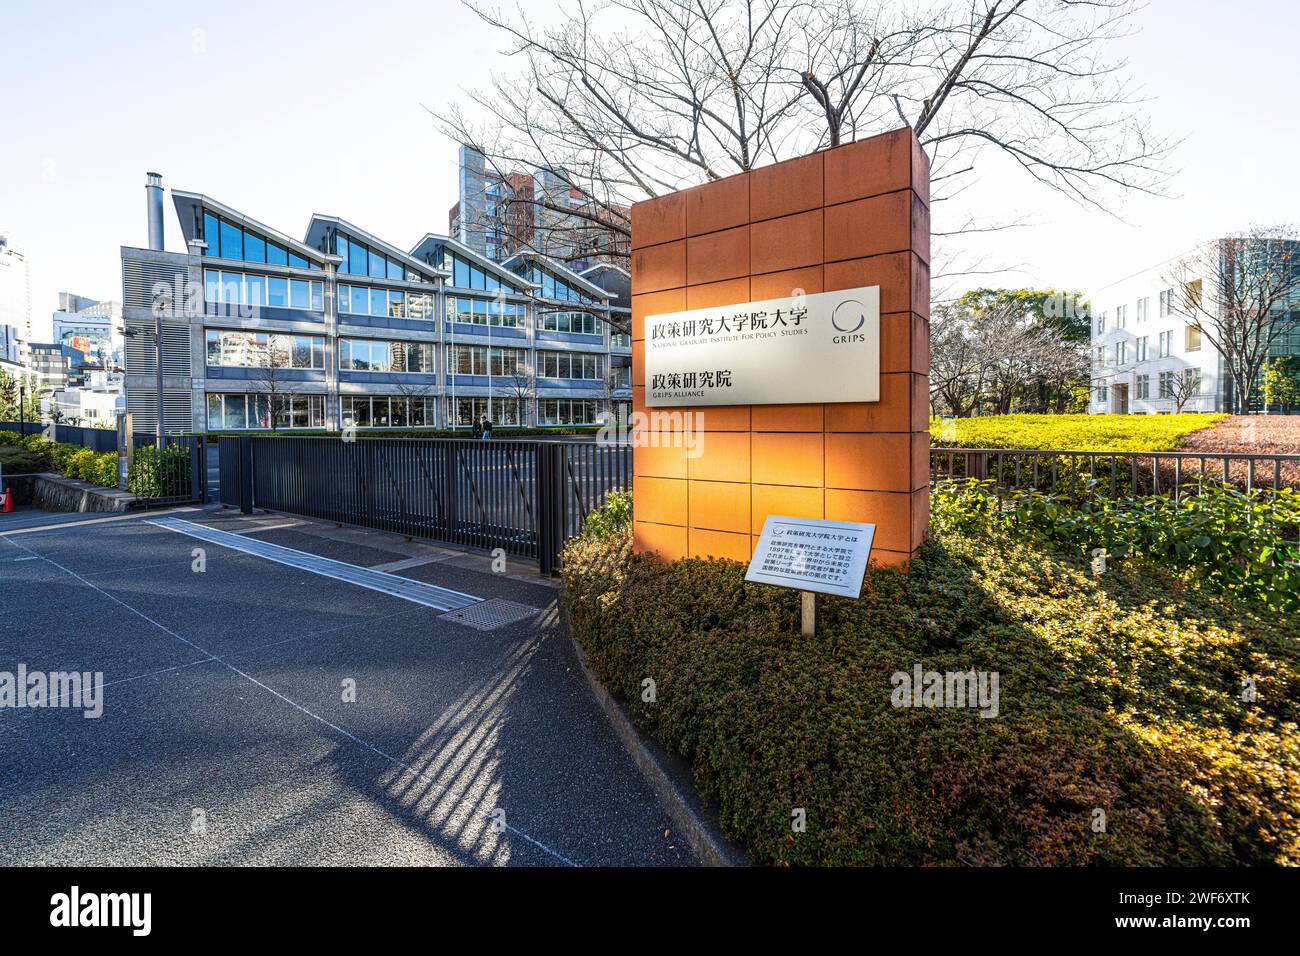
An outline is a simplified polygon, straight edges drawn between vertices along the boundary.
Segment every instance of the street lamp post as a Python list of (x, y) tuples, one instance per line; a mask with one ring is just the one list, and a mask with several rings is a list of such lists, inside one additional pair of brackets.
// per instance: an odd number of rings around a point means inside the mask
[(156, 444), (160, 454), (164, 443), (164, 431), (163, 356), (162, 337), (163, 331), (162, 310), (155, 305), (155, 327), (154, 331), (156, 368), (156, 409), (157, 415)]

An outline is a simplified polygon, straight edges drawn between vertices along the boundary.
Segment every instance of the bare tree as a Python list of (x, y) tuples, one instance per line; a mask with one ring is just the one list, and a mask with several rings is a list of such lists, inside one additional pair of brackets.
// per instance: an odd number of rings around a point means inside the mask
[(528, 424), (528, 410), (533, 408), (537, 392), (535, 380), (531, 371), (523, 360), (517, 360), (512, 371), (504, 377), (505, 394), (515, 401), (518, 411), (518, 425), (525, 428)]
[(1181, 413), (1186, 404), (1193, 398), (1199, 396), (1201, 389), (1201, 375), (1199, 369), (1187, 368), (1177, 372), (1166, 373), (1170, 375), (1168, 388), (1169, 396), (1174, 402), (1176, 413)]
[(1253, 390), (1275, 342), (1300, 325), (1300, 242), (1295, 225), (1269, 227), (1253, 226), (1240, 235), (1209, 241), (1171, 264), (1165, 274), (1169, 284), (1170, 308), (1187, 319), (1188, 325), (1220, 352), (1231, 382), (1238, 414), (1249, 414)]
[(1070, 338), (1061, 328), (1039, 320), (1013, 293), (973, 300), (969, 298), (935, 306), (931, 319), (931, 404), (937, 412), (941, 406), (957, 418), (980, 413), (987, 407), (993, 414), (1004, 414), (1026, 406), (1039, 410), (1062, 410), (1074, 387), (1086, 381), (1089, 369), (1086, 343)]
[(434, 386), (430, 385), (407, 382), (398, 382), (393, 385), (396, 394), (402, 398), (408, 400), (408, 416), (407, 425), (415, 427), (432, 427), (436, 422), (436, 416), (430, 420), (429, 416), (421, 415), (425, 420), (420, 426), (414, 426), (414, 418), (413, 409), (417, 402), (424, 403), (428, 398), (437, 396), (437, 390)]
[[(1122, 62), (1108, 56), (1108, 43), (1126, 34), (1138, 0), (940, 0), (920, 12), (898, 1), (866, 7), (855, 0), (614, 0), (594, 3), (574, 0), (549, 27), (469, 4), (482, 20), (502, 33), (517, 69), (494, 77), (490, 88), (469, 93), (469, 109), (456, 105), (433, 111), (446, 135), (479, 151), (499, 177), (520, 169), (548, 169), (584, 200), (574, 209), (544, 194), (520, 199), (627, 240), (630, 203), (904, 125), (911, 126), (932, 160), (932, 202), (939, 203), (961, 191), (991, 154), (1009, 158), (1031, 178), (1085, 203), (1103, 207), (1114, 192), (1159, 190), (1170, 142), (1152, 134)], [(935, 233), (958, 233), (985, 228), (969, 221)]]
[(266, 349), (260, 357), (263, 361), (256, 367), (257, 371), (250, 383), (255, 393), (265, 398), (268, 406), (270, 419), (269, 426), (271, 431), (277, 431), (281, 414), (291, 421), (292, 394), (290, 378), (283, 373), (292, 366), (289, 336), (268, 335)]
[(970, 327), (970, 309), (955, 303), (937, 304), (932, 310), (930, 326), (931, 361), (929, 380), (932, 409), (936, 414), (945, 409), (955, 417), (966, 417), (973, 413), (979, 401), (982, 382), (980, 375), (984, 362), (976, 348)]

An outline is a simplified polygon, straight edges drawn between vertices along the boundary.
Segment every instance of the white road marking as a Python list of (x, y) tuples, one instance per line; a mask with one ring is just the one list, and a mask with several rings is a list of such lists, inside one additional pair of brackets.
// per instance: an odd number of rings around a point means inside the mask
[(177, 518), (162, 518), (149, 524), (250, 555), (445, 611), (480, 603), (482, 599), (475, 596), (402, 577), (258, 540)]
[(407, 774), (415, 777), (444, 795), (448, 795), (475, 814), (493, 821), (493, 824), (511, 832), (568, 866), (578, 866), (572, 860), (487, 810), (479, 808), (477, 804), (461, 793), (438, 783), (436, 779), (332, 722), (258, 680), (218, 655), (187, 639), (116, 596), (109, 593), (76, 572), (43, 555), (37, 554), (17, 541), (10, 543), (41, 559), (112, 601), (174, 639), (192, 648), (212, 661), (219, 663), (234, 673), (357, 745), (383, 758)]

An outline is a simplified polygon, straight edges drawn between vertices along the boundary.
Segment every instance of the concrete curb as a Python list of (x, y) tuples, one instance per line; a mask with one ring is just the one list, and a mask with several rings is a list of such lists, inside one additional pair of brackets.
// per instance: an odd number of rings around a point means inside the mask
[(591, 671), (585, 652), (570, 627), (566, 616), (562, 614), (561, 620), (594, 696), (624, 747), (647, 781), (679, 834), (706, 865), (717, 867), (749, 866), (743, 853), (726, 840), (716, 820), (700, 802), (692, 784), (689, 768), (655, 741), (643, 735), (636, 727), (624, 708), (605, 688)]

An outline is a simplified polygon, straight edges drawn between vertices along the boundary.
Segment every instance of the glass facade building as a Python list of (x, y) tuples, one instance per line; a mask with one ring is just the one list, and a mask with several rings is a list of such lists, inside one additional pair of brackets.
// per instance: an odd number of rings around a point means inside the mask
[(314, 216), (298, 241), (202, 194), (173, 190), (172, 198), (189, 254), (123, 247), (123, 321), (127, 331), (126, 366), (127, 405), (138, 429), (152, 429), (158, 416), (156, 319), (161, 314), (164, 427), (171, 431), (298, 429), (469, 428), (484, 415), (500, 426), (559, 427), (627, 419), (631, 402), (629, 337), (610, 320), (627, 327), (631, 293), (623, 271), (602, 265), (600, 275), (579, 273), (543, 256), (519, 255), (498, 263), (448, 237), (430, 233), (407, 251), (334, 216)]

